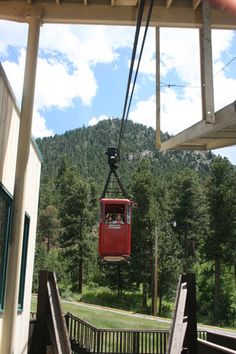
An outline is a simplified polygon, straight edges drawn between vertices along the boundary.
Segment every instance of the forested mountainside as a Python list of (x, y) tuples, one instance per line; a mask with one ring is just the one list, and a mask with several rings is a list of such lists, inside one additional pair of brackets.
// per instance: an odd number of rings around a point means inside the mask
[[(99, 183), (103, 183), (107, 175), (108, 171), (107, 159), (105, 153), (108, 146), (117, 146), (120, 127), (120, 119), (110, 119), (99, 122), (96, 126), (85, 127), (69, 131), (62, 135), (58, 135), (41, 139), (37, 139), (37, 143), (43, 156), (42, 179), (47, 178), (55, 177), (61, 162), (64, 157), (83, 177), (88, 177), (94, 179)], [(210, 152), (206, 153), (202, 152), (187, 152), (169, 151), (162, 153), (158, 152), (155, 147), (155, 130), (146, 126), (128, 121), (126, 127), (124, 138), (121, 149), (121, 160), (119, 172), (127, 183), (131, 174), (136, 168), (143, 157), (148, 158), (151, 162), (153, 173), (157, 175), (170, 174), (186, 167), (188, 167), (200, 172), (201, 175), (207, 174), (209, 162), (212, 158), (213, 154)], [(164, 140), (168, 138), (168, 133), (161, 136)]]
[[(73, 130), (62, 135), (36, 140), (43, 155), (42, 173), (33, 289), (37, 292), (37, 276), (40, 269), (52, 270), (56, 272), (60, 290), (64, 294), (79, 293), (83, 300), (85, 286), (95, 290), (103, 288), (106, 294), (116, 293), (121, 300), (127, 295), (129, 310), (137, 298), (141, 299), (139, 310), (147, 313), (151, 312), (151, 301), (153, 301), (154, 269), (155, 260), (154, 253), (156, 229), (158, 232), (158, 315), (170, 314), (169, 310), (174, 298), (179, 274), (192, 272), (196, 273), (198, 312), (199, 319), (207, 323), (235, 325), (236, 291), (236, 249), (235, 245), (236, 229), (236, 169), (226, 158), (216, 157), (210, 152), (184, 152), (171, 151), (160, 153), (155, 148), (155, 130), (128, 120), (121, 149), (121, 161), (118, 172), (128, 192), (137, 206), (132, 212), (132, 246), (130, 263), (102, 265), (98, 262), (98, 241), (99, 199), (108, 174), (108, 168), (106, 152), (108, 146), (118, 146), (120, 119), (111, 119), (100, 122), (95, 126)], [(99, 304), (99, 296), (95, 296), (94, 300)], [(166, 133), (162, 139), (169, 138)]]

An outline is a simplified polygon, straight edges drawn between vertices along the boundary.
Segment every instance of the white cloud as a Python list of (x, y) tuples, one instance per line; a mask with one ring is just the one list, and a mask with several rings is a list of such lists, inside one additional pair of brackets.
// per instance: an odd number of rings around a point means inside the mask
[(144, 101), (139, 101), (135, 109), (131, 111), (129, 117), (132, 121), (136, 123), (140, 123), (146, 125), (146, 126), (155, 128), (155, 108), (156, 110), (155, 96), (151, 96), (148, 100)]
[(40, 113), (36, 111), (33, 115), (32, 134), (35, 138), (40, 138), (54, 135), (54, 132), (46, 127), (46, 121), (44, 117), (40, 115)]
[(98, 117), (93, 117), (89, 120), (88, 124), (89, 126), (93, 126), (97, 124), (99, 122), (103, 120), (105, 120), (109, 119), (109, 117), (105, 115), (101, 115)]
[(50, 52), (59, 52), (64, 55), (77, 67), (79, 62), (85, 62), (90, 65), (94, 65), (100, 63), (109, 63), (115, 60), (118, 56), (117, 49), (123, 47), (131, 47), (133, 39), (133, 29), (126, 27), (115, 27), (80, 25), (45, 25), (41, 31), (40, 48)]
[(161, 59), (162, 65), (161, 69), (164, 76), (170, 72), (174, 70), (177, 74), (179, 78), (177, 83), (182, 82), (190, 83), (192, 84), (199, 83), (200, 68), (199, 67), (200, 63), (199, 48), (198, 40), (199, 36), (198, 34), (198, 30), (194, 29), (166, 28), (161, 30), (160, 34), (161, 40)]
[[(192, 125), (201, 119), (201, 104), (199, 95), (193, 97), (193, 96), (188, 93), (182, 98), (178, 98), (175, 91), (172, 89), (165, 89), (162, 95), (161, 106), (161, 130), (164, 132), (168, 132), (171, 134), (176, 134), (179, 132)], [(155, 96), (151, 96), (148, 100), (144, 101), (139, 101), (135, 109), (130, 112), (130, 119), (135, 122), (144, 124), (151, 127), (156, 128), (156, 105)]]
[(25, 56), (25, 51), (26, 50), (22, 49), (20, 51), (20, 55), (18, 59), (18, 62), (4, 61), (2, 63), (5, 72), (15, 95), (19, 106), (21, 105), (22, 94), (24, 77)]
[(0, 23), (0, 31), (1, 35), (0, 44), (0, 54), (2, 54), (7, 55), (9, 48), (9, 46), (17, 48), (25, 47), (26, 46), (27, 38), (27, 31), (28, 25), (23, 23), (19, 23), (12, 21), (5, 21), (1, 20)]
[[(73, 100), (79, 97), (84, 105), (90, 105), (97, 92), (97, 85), (93, 70), (94, 65), (100, 63), (109, 63), (115, 61), (118, 56), (117, 49), (121, 47), (132, 45), (133, 33), (134, 29), (123, 27), (87, 26), (53, 25), (44, 25), (41, 30), (40, 39), (40, 46), (39, 57), (37, 67), (37, 76), (35, 102), (38, 109), (48, 109), (55, 107), (62, 109), (73, 106)], [(3, 20), (0, 26), (1, 31), (5, 36), (1, 37), (0, 45), (2, 52), (7, 50), (7, 46), (11, 46), (20, 49), (17, 61), (4, 60), (3, 64), (14, 92), (20, 102), (22, 94), (23, 77), (25, 60), (25, 50), (27, 34), (27, 25), (21, 26)]]
[(225, 52), (227, 50), (230, 48), (234, 35), (234, 31), (232, 30), (213, 30), (212, 33), (212, 46), (213, 56), (215, 61), (220, 59)]
[(96, 95), (97, 86), (95, 78), (93, 73), (86, 63), (81, 64), (72, 74), (68, 72), (65, 64), (57, 61), (48, 61), (42, 58), (38, 58), (38, 65), (36, 87), (36, 93), (37, 93), (35, 102), (37, 107), (41, 109), (44, 108), (56, 107), (60, 109), (64, 109), (73, 106), (73, 99), (78, 98), (86, 105), (90, 105), (92, 98)]
[[(200, 93), (200, 65), (199, 42), (199, 34), (197, 29), (182, 29), (162, 28), (160, 33), (161, 39), (161, 70), (162, 80), (167, 84), (189, 84), (192, 86), (199, 86), (199, 88), (187, 87), (181, 91), (174, 90), (174, 87), (170, 89), (166, 88), (161, 90), (161, 114), (162, 130), (175, 134), (202, 119)], [(212, 35), (214, 66), (214, 72), (223, 67), (226, 62), (232, 58), (228, 54), (231, 47), (235, 35), (235, 31), (223, 30), (213, 30)], [(236, 84), (236, 80), (232, 78), (226, 77), (225, 72), (222, 72), (215, 77), (214, 84), (215, 106), (217, 110), (230, 103), (235, 100)], [(154, 67), (152, 63), (155, 49), (154, 45), (155, 41), (154, 31), (149, 35), (148, 44), (148, 55), (144, 56), (144, 63), (142, 67), (142, 72), (148, 74), (155, 73)], [(153, 68), (149, 72), (147, 68)], [(176, 95), (178, 91), (181, 95)]]
[[(98, 90), (94, 69), (95, 64), (115, 63), (119, 55), (118, 49), (127, 47), (132, 48), (134, 33), (134, 28), (125, 27), (50, 25), (44, 25), (41, 30), (35, 101), (34, 127), (35, 135), (40, 136), (54, 134), (47, 130), (45, 119), (39, 112), (45, 114), (46, 110), (55, 108), (64, 109), (72, 106), (78, 97), (84, 105), (91, 105)], [(198, 30), (190, 29), (179, 29), (161, 28), (161, 68), (162, 80), (168, 84), (189, 83), (193, 85), (200, 85), (200, 68)], [(179, 91), (169, 88), (162, 89), (161, 98), (161, 130), (175, 134), (201, 119), (200, 89), (186, 88)], [(3, 65), (15, 94), (20, 102), (22, 91), (25, 56), (25, 49), (27, 37), (27, 25), (1, 21), (0, 26), (1, 37), (0, 42), (0, 54), (7, 55), (10, 45), (18, 50), (15, 54), (19, 53), (17, 62), (4, 61)], [(227, 31), (213, 30), (214, 73), (218, 71), (229, 59), (228, 54), (235, 35), (234, 31)], [(215, 77), (215, 105), (217, 109), (235, 100), (236, 80), (225, 76), (225, 71)], [(130, 119), (149, 126), (155, 127), (155, 96), (151, 96), (145, 101), (140, 99), (130, 114)], [(140, 73), (153, 79), (155, 74), (155, 30), (150, 27), (144, 50), (140, 68)], [(143, 87), (144, 80), (138, 82), (135, 92), (135, 99), (139, 98), (145, 87)], [(108, 118), (106, 115), (90, 118), (89, 125), (95, 124), (99, 121)]]
[(236, 79), (228, 78), (223, 75), (220, 75), (215, 78), (214, 83), (214, 88), (215, 106), (215, 110), (218, 110), (223, 107), (235, 101), (236, 99)]

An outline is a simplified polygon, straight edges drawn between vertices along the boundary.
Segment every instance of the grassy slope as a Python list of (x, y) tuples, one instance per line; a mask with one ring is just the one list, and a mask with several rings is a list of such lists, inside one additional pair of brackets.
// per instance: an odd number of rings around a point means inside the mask
[[(103, 328), (138, 329), (168, 329), (169, 326), (168, 323), (163, 323), (157, 320), (150, 319), (146, 318), (149, 316), (145, 316), (145, 318), (141, 318), (133, 316), (127, 312), (127, 314), (122, 314), (114, 312), (108, 311), (106, 309), (90, 307), (91, 306), (82, 306), (78, 303), (72, 303), (61, 301), (63, 312), (69, 312), (78, 317), (99, 328)], [(36, 310), (36, 304), (37, 300), (35, 296), (32, 299), (32, 311), (35, 312)]]

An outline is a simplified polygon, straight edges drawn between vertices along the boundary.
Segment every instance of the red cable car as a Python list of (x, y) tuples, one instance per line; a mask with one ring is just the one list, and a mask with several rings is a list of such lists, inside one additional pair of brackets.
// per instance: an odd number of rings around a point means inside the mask
[(131, 249), (131, 214), (132, 202), (128, 199), (113, 199), (103, 198), (100, 199), (101, 209), (101, 215), (99, 225), (99, 255), (102, 260), (110, 262), (122, 261), (126, 260), (130, 257)]

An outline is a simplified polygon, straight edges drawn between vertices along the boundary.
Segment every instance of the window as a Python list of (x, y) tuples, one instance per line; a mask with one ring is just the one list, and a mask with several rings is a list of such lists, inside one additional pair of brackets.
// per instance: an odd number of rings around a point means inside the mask
[(127, 223), (128, 224), (132, 223), (131, 222), (131, 208), (128, 204), (126, 208), (128, 209), (126, 209), (127, 213), (126, 217)]
[(22, 253), (21, 265), (20, 276), (19, 295), (18, 300), (18, 308), (19, 310), (23, 310), (24, 297), (25, 285), (26, 267), (27, 261), (28, 245), (29, 233), (30, 223), (30, 219), (28, 215), (27, 214), (25, 215), (24, 226), (23, 236)]
[(105, 222), (107, 222), (107, 219), (110, 217), (113, 222), (116, 221), (123, 223), (124, 223), (124, 215), (125, 205), (123, 204), (107, 204), (105, 207)]
[(0, 183), (0, 310), (4, 309), (3, 308), (5, 288), (6, 279), (6, 275), (8, 256), (9, 240), (11, 220), (12, 204), (12, 198)]

